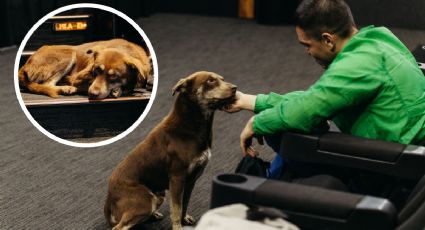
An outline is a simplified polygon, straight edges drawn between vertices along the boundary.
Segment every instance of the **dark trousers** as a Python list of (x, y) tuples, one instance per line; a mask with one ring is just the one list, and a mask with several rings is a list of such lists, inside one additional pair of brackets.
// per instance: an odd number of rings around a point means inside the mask
[(333, 168), (318, 164), (313, 164), (307, 163), (286, 159), (279, 154), (280, 151), (281, 135), (270, 135), (264, 137), (266, 142), (273, 150), (276, 154), (275, 158), (272, 161), (267, 173), (267, 178), (281, 180), (289, 182), (326, 188), (343, 191), (347, 191), (347, 186), (342, 182), (341, 178), (344, 178), (345, 173), (338, 169)]

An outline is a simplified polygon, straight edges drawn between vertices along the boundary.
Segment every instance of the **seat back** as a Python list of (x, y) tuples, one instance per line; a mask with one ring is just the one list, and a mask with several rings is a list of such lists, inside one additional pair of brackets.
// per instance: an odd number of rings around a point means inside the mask
[(424, 229), (425, 227), (425, 174), (412, 191), (405, 205), (398, 215), (398, 229)]

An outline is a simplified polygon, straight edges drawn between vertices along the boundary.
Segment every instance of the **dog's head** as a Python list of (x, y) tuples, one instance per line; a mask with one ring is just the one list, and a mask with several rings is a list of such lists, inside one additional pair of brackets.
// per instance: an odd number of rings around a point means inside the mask
[(225, 82), (223, 77), (217, 74), (212, 72), (200, 71), (193, 74), (185, 78), (180, 80), (172, 89), (173, 95), (177, 92), (185, 95), (191, 100), (195, 102), (205, 109), (217, 109), (234, 102), (234, 99), (237, 88), (237, 86), (227, 82)]
[(104, 48), (106, 49), (92, 50), (88, 50), (87, 53), (93, 55), (94, 61), (92, 72), (94, 79), (88, 90), (89, 97), (93, 99), (100, 99), (108, 97), (109, 95), (117, 97), (121, 94), (115, 92), (121, 92), (121, 89), (131, 91), (138, 85), (145, 85), (151, 72), (150, 63), (145, 63), (115, 48)]

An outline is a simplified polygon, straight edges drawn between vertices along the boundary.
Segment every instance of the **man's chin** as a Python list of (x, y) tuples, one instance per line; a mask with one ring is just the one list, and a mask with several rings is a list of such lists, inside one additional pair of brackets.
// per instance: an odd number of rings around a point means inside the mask
[(317, 64), (318, 64), (325, 70), (329, 67), (330, 63), (327, 63), (327, 62), (316, 59), (315, 60)]

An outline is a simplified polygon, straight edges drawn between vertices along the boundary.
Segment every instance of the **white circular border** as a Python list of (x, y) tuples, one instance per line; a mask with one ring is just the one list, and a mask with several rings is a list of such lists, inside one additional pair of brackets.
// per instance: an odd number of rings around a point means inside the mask
[[(21, 43), (15, 60), (14, 73), (14, 83), (16, 96), (23, 111), (27, 117), (36, 128), (51, 139), (63, 144), (75, 147), (96, 147), (110, 144), (124, 137), (134, 130), (143, 120), (146, 116), (150, 109), (156, 96), (158, 83), (158, 66), (156, 56), (152, 46), (148, 38), (140, 27), (130, 18), (123, 13), (113, 8), (98, 4), (83, 3), (79, 4), (74, 4), (62, 7), (55, 10), (46, 15), (37, 22), (28, 32)], [(154, 69), (154, 83), (151, 97), (141, 116), (137, 119), (135, 123), (126, 130), (115, 137), (103, 141), (92, 143), (82, 143), (74, 142), (57, 137), (46, 130), (40, 125), (37, 122), (31, 115), (24, 104), (20, 91), (18, 79), (19, 61), (26, 43), (37, 28), (48, 19), (57, 14), (69, 10), (76, 8), (94, 8), (110, 12), (115, 14), (126, 20), (129, 23), (139, 32), (149, 49)]]

